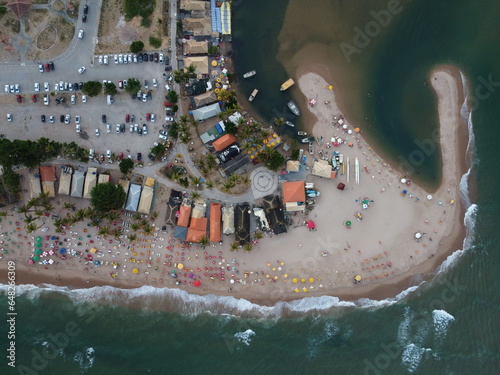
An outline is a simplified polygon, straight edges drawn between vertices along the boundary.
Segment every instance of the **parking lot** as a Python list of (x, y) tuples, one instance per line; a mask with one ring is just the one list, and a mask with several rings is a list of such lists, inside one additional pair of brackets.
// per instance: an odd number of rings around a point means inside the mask
[[(35, 68), (29, 74), (20, 76), (18, 80), (2, 78), (2, 94), (0, 98), (2, 104), (1, 119), (2, 128), (0, 132), (10, 139), (36, 139), (43, 137), (62, 142), (75, 142), (87, 149), (94, 148), (97, 155), (105, 152), (109, 149), (116, 154), (122, 152), (126, 155), (132, 154), (135, 161), (138, 151), (145, 156), (154, 143), (160, 140), (158, 136), (165, 117), (164, 104), (166, 94), (164, 74), (165, 64), (150, 62), (123, 64), (114, 64), (113, 55), (109, 55), (109, 65), (99, 64), (96, 57), (93, 67), (89, 64), (84, 74), (78, 74), (77, 67), (73, 67), (73, 72), (66, 67), (61, 70), (57, 63), (54, 71), (41, 73)], [(101, 81), (106, 80), (114, 82), (119, 92), (113, 98), (114, 104), (108, 105), (104, 94), (91, 98), (87, 96), (86, 104), (82, 102), (82, 93), (73, 91), (56, 92), (54, 96), (50, 95), (50, 106), (45, 106), (43, 102), (44, 90), (44, 81), (50, 84), (50, 92), (54, 92), (55, 84), (61, 81), (72, 83), (91, 80)], [(125, 90), (118, 88), (119, 80), (126, 80), (130, 78), (138, 78), (143, 86), (142, 93), (147, 91), (144, 87), (144, 80), (149, 80), (149, 89), (152, 93), (152, 99), (144, 103), (142, 100), (132, 99)], [(134, 133), (130, 133), (129, 126), (125, 121), (126, 114), (135, 115), (135, 121), (140, 127), (147, 123), (148, 135)], [(15, 95), (3, 93), (4, 84), (16, 84), (20, 85), (20, 93), (23, 98), (22, 104), (17, 103)], [(70, 124), (60, 123), (59, 116), (68, 114), (72, 117)], [(77, 133), (74, 119), (78, 114), (81, 118), (81, 132)], [(154, 123), (146, 121), (146, 113), (156, 114), (156, 119)], [(126, 124), (125, 132), (116, 133), (116, 124)], [(107, 123), (111, 125), (111, 130), (108, 134), (106, 125), (101, 121), (104, 113), (107, 118)], [(55, 98), (65, 97), (65, 104), (56, 104)], [(35, 93), (34, 82), (40, 83), (40, 91)], [(158, 87), (154, 88), (152, 84), (153, 77), (158, 81)], [(71, 95), (76, 95), (76, 104), (71, 104)], [(31, 98), (33, 94), (37, 94), (37, 102), (33, 103)], [(55, 116), (55, 123), (49, 123), (49, 116)], [(12, 114), (12, 122), (7, 121), (7, 113)], [(46, 115), (46, 123), (41, 123), (41, 115)], [(95, 129), (99, 129), (100, 135), (96, 136)], [(84, 139), (86, 133), (88, 138)]]

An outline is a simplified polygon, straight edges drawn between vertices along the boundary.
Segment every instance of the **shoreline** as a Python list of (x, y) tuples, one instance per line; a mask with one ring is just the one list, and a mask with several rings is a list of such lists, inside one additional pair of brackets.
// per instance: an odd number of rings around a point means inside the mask
[[(279, 302), (285, 302), (310, 297), (329, 296), (336, 297), (343, 301), (354, 301), (364, 298), (375, 300), (381, 300), (394, 297), (403, 291), (426, 280), (430, 280), (434, 275), (436, 270), (450, 254), (462, 248), (466, 230), (463, 224), (465, 209), (461, 203), (454, 211), (453, 224), (448, 234), (441, 241), (441, 248), (446, 250), (438, 251), (428, 259), (410, 267), (407, 271), (385, 280), (355, 286), (351, 285), (343, 286), (338, 285), (320, 290), (311, 291), (307, 294), (292, 294), (277, 290), (270, 293), (262, 293), (263, 290), (255, 290), (247, 288), (233, 292), (222, 288), (204, 288), (195, 288), (188, 285), (178, 288), (193, 294), (202, 295), (232, 296), (236, 298), (242, 298), (257, 304), (271, 306)], [(70, 269), (56, 269), (52, 272), (45, 274), (41, 268), (33, 268), (20, 263), (17, 267), (17, 281), (21, 284), (48, 284), (67, 287), (71, 289), (91, 288), (97, 286), (109, 286), (124, 289), (138, 288), (145, 285), (157, 287), (164, 287), (155, 284), (122, 280), (106, 279), (99, 275)], [(457, 174), (453, 180), (458, 181), (466, 170), (465, 150), (467, 145), (467, 131), (465, 127), (457, 136), (451, 150), (459, 150), (465, 152), (453, 152), (456, 158)], [(446, 69), (437, 69), (430, 74), (447, 75), (457, 84), (456, 75), (450, 75)], [(458, 95), (456, 105), (460, 108), (463, 102)], [(300, 235), (300, 233), (290, 233), (288, 240)], [(6, 271), (3, 263), (0, 267), (0, 274), (3, 275)], [(311, 113), (309, 118), (317, 118), (315, 114)], [(277, 237), (275, 241), (283, 240), (283, 237)], [(167, 287), (173, 289), (177, 288), (167, 285)], [(443, 182), (438, 190), (443, 188)], [(443, 104), (441, 97), (439, 104)]]

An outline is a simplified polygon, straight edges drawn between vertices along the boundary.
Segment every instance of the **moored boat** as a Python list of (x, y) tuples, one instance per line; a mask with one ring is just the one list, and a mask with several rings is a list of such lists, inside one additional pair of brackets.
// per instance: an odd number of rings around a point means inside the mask
[(253, 76), (257, 73), (255, 72), (257, 71), (254, 70), (250, 71), (244, 74), (243, 75), (244, 78), (248, 78)]
[(307, 134), (307, 132), (303, 131), (299, 131), (298, 130), (297, 135), (302, 136), (306, 136)]
[(314, 137), (305, 137), (307, 138), (304, 138), (300, 141), (303, 143), (313, 143), (314, 141)]
[(293, 86), (295, 82), (290, 78), (281, 85), (280, 90), (280, 91), (284, 91)]
[(297, 116), (300, 116), (300, 112), (297, 106), (293, 101), (289, 101), (287, 104), (288, 108)]
[(249, 101), (252, 102), (255, 98), (258, 93), (258, 90), (256, 89), (254, 89), (249, 97)]
[(314, 153), (313, 142), (309, 142), (309, 152), (312, 156)]
[(288, 121), (286, 121), (285, 124), (290, 127), (295, 127), (295, 126), (292, 122)]

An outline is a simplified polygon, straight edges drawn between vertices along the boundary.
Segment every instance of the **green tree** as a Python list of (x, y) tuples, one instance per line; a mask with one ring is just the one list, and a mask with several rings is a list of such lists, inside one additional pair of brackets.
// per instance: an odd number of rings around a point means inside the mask
[(141, 84), (139, 80), (135, 78), (129, 78), (127, 82), (127, 87), (126, 85), (125, 91), (131, 95), (135, 96), (137, 93), (141, 88)]
[(238, 129), (237, 125), (235, 124), (231, 121), (224, 121), (225, 127), (225, 129), (226, 133), (234, 135), (237, 133)]
[(126, 193), (121, 185), (115, 185), (110, 182), (106, 183), (102, 183), (95, 186), (91, 191), (91, 205), (98, 211), (103, 212), (107, 212), (113, 210), (118, 210), (122, 208), (125, 202), (126, 197)]
[(156, 48), (160, 48), (162, 44), (162, 40), (159, 38), (152, 36), (150, 36), (149, 39), (149, 43), (152, 47)]
[(129, 158), (123, 158), (119, 163), (120, 172), (124, 175), (128, 175), (133, 171), (134, 167), (134, 162)]
[(285, 119), (282, 117), (277, 118), (279, 117), (275, 118), (274, 117), (273, 122), (274, 122), (276, 126), (281, 126), (285, 124)]
[(179, 108), (177, 104), (174, 104), (172, 108), (172, 110), (174, 113), (178, 112)]
[(274, 149), (268, 153), (263, 153), (263, 160), (267, 168), (268, 168), (273, 171), (277, 171), (284, 164), (286, 160), (282, 154), (278, 151)]
[(118, 91), (116, 85), (112, 82), (108, 82), (104, 84), (104, 91), (106, 95), (116, 95)]
[(260, 232), (255, 232), (254, 237), (256, 239), (262, 239), (263, 237), (263, 236), (262, 232), (258, 231)]
[(202, 247), (202, 248), (206, 248), (204, 247), (209, 244), (209, 240), (207, 236), (205, 235), (200, 238), (199, 243)]
[(135, 41), (131, 43), (130, 47), (130, 51), (135, 54), (136, 54), (144, 49), (144, 43), (141, 41)]
[(4, 169), (3, 174), (3, 179), (7, 187), (10, 191), (10, 192), (14, 194), (18, 194), (20, 191), (20, 178), (19, 174), (18, 174), (8, 167)]
[(82, 92), (90, 97), (94, 97), (100, 94), (102, 90), (102, 83), (97, 81), (88, 81), (84, 83), (82, 88)]
[(293, 149), (291, 153), (291, 159), (294, 160), (298, 160), (300, 155), (300, 150), (298, 149)]
[(208, 54), (212, 56), (214, 56), (218, 54), (219, 50), (217, 46), (210, 46), (208, 49)]
[(238, 242), (234, 242), (232, 243), (231, 243), (230, 247), (230, 251), (232, 252), (238, 249), (239, 245), (239, 243)]
[(160, 143), (158, 144), (152, 148), (151, 149), (151, 153), (157, 157), (158, 158), (164, 157), (163, 156), (165, 152), (165, 146), (162, 144)]
[(178, 101), (178, 95), (175, 91), (171, 90), (172, 91), (169, 91), (167, 95), (170, 102), (174, 104), (176, 104)]

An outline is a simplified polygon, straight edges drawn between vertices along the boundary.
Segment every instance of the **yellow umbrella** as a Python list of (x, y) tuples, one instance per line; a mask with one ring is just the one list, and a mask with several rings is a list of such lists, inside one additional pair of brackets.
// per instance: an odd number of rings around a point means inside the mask
[(247, 154), (251, 154), (251, 150), (247, 150)]
[(276, 268), (274, 267), (273, 266), (272, 271), (276, 271)]
[(288, 274), (284, 274), (283, 277), (286, 278), (288, 277)]
[(177, 266), (178, 269), (182, 270), (184, 267), (183, 263), (179, 263)]
[(256, 157), (253, 155), (251, 155), (250, 158), (253, 159)]
[(272, 141), (271, 146), (275, 146), (275, 143), (273, 142)]
[(294, 283), (298, 283), (298, 279), (297, 278), (293, 278), (292, 281)]
[(303, 292), (308, 292), (308, 289), (304, 287), (303, 290)]
[(274, 276), (274, 279), (277, 280), (278, 278), (278, 276)]
[(315, 279), (311, 277), (310, 279), (309, 277), (309, 282), (312, 283), (314, 283)]
[(217, 78), (216, 80), (217, 82), (221, 82), (221, 78)]
[(295, 293), (299, 293), (300, 291), (297, 287), (295, 290)]
[(361, 282), (361, 278), (362, 279), (360, 275), (356, 275), (354, 279), (359, 282), (360, 280)]
[(306, 281), (305, 277), (304, 279), (303, 277), (301, 280), (302, 283), (305, 283)]
[(214, 91), (216, 92), (214, 93), (219, 93), (220, 91), (219, 87), (218, 89), (217, 87)]
[(333, 90), (333, 86), (331, 84), (328, 88), (329, 90)]
[(136, 268), (135, 268), (131, 271), (135, 274), (138, 274), (139, 272), (140, 271)]
[(215, 67), (217, 66), (217, 61), (215, 60), (214, 59), (211, 63), (212, 66)]
[(359, 132), (360, 130), (360, 128), (355, 128), (355, 132)]

